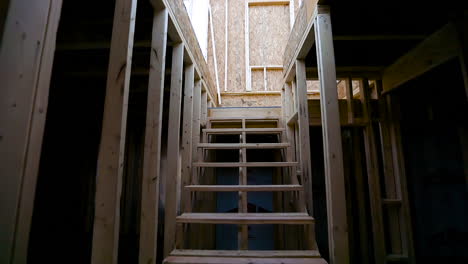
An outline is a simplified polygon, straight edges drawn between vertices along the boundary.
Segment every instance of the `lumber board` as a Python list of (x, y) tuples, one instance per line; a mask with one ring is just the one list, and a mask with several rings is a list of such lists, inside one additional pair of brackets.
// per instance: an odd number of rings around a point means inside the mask
[(288, 0), (248, 0), (249, 7), (250, 6), (260, 6), (277, 5), (289, 5), (290, 3), (290, 1)]
[(283, 132), (286, 130), (283, 128), (244, 128), (246, 129), (238, 128), (239, 129), (233, 128), (229, 128), (227, 129), (203, 129), (203, 132), (209, 134), (225, 134), (223, 135), (230, 134), (234, 134), (234, 135), (243, 133), (244, 132), (248, 134), (278, 134)]
[(168, 21), (168, 11), (164, 8), (160, 10), (154, 10), (153, 27), (152, 34), (150, 63), (149, 76), (146, 116), (145, 137), (144, 141), (141, 203), (140, 224), (140, 232), (139, 263), (152, 264), (156, 264), (157, 244), (159, 193), (159, 186), (161, 173), (160, 169), (161, 161), (161, 146), (163, 103), (163, 97), (165, 77)]
[(298, 163), (296, 162), (196, 162), (192, 165), (198, 167), (214, 167), (212, 168), (219, 167), (293, 167), (298, 165)]
[[(167, 151), (167, 174), (164, 175), (166, 186), (165, 216), (164, 241), (164, 257), (168, 256), (171, 251), (175, 248), (176, 226), (174, 220), (177, 214), (177, 192), (179, 167), (180, 135), (181, 104), (182, 102), (182, 88), (184, 65), (183, 66), (184, 50), (184, 43), (177, 43), (173, 48), (172, 59), (170, 93), (169, 103), (168, 132), (168, 137), (167, 142), (168, 146)], [(189, 69), (192, 73), (188, 73), (193, 76), (193, 71)]]
[(310, 216), (305, 213), (185, 213), (177, 217), (177, 222), (182, 223), (192, 223), (215, 224), (314, 224), (314, 219)]
[(298, 148), (300, 160), (301, 176), (304, 187), (305, 202), (308, 212), (313, 213), (313, 206), (312, 185), (310, 145), (309, 124), (309, 114), (307, 100), (307, 87), (306, 78), (305, 61), (297, 60), (295, 68), (296, 70), (296, 91), (295, 95), (298, 118), (297, 117)]
[(284, 257), (293, 258), (311, 258), (320, 257), (320, 252), (317, 250), (263, 250), (259, 251), (255, 250), (190, 250), (180, 249), (172, 251), (170, 256), (193, 256), (216, 257), (238, 257), (261, 258), (280, 258)]
[[(0, 77), (2, 84), (0, 91), (0, 162), (0, 223), (2, 231), (0, 235), (0, 263), (26, 263), (38, 171), (48, 104), (49, 89), (56, 42), (56, 37), (62, 4), (62, 0), (28, 1), (16, 0), (0, 4), (5, 9), (0, 11), (5, 16), (0, 19)], [(2, 11), (7, 11), (9, 5), (8, 15)]]
[(252, 192), (260, 192), (283, 191), (297, 191), (302, 190), (302, 185), (294, 185), (193, 185), (185, 186), (186, 189), (191, 191), (206, 192), (235, 192), (239, 191)]
[[(199, 45), (189, 16), (184, 5), (183, 1), (165, 0), (161, 0), (167, 9), (172, 22), (177, 32), (185, 46), (187, 53), (189, 56), (201, 78), (209, 94), (209, 97), (212, 98), (214, 104), (218, 106), (217, 97), (216, 86), (213, 80), (212, 76)], [(158, 2), (153, 0), (152, 2)]]
[[(190, 184), (191, 180), (191, 174), (192, 166), (191, 168), (192, 158), (192, 148), (193, 144), (192, 131), (193, 107), (194, 79), (194, 68), (193, 64), (186, 67), (185, 73), (184, 92), (184, 100), (183, 107), (184, 105), (182, 120), (183, 118), (182, 142), (181, 147), (182, 145), (181, 180), (181, 188), (186, 185)], [(190, 201), (190, 196), (182, 188), (181, 193), (181, 207), (185, 211), (191, 206)]]
[(183, 256), (170, 256), (162, 263), (169, 264), (216, 264), (220, 263), (227, 264), (325, 264), (327, 263), (324, 259), (320, 258), (254, 258), (246, 257), (248, 258), (230, 257), (205, 257), (191, 256), (187, 257)]
[(280, 149), (289, 147), (291, 145), (288, 143), (201, 143), (197, 145), (198, 148), (209, 149)]
[(452, 23), (449, 23), (426, 39), (413, 49), (399, 59), (386, 69), (383, 74), (383, 88), (385, 93), (386, 93), (417, 77), (442, 64), (459, 55), (460, 48), (455, 27)]
[(340, 120), (336, 76), (336, 70), (333, 41), (332, 26), (330, 12), (327, 7), (318, 7), (318, 13), (315, 19), (315, 33), (317, 56), (317, 61), (319, 69), (319, 77), (321, 89), (320, 97), (320, 101), (322, 117), (322, 123), (325, 171), (325, 179), (327, 203), (327, 213), (330, 259), (332, 263), (349, 263), (350, 259), (349, 254), (347, 212), (345, 190), (345, 181)]
[(99, 146), (98, 163), (96, 181), (95, 209), (91, 263), (117, 263), (118, 259), (120, 220), (120, 198), (121, 194), (127, 118), (129, 86), (130, 82), (135, 24), (137, 1), (117, 0), (115, 6), (114, 17), (106, 91), (101, 139)]
[(291, 81), (294, 74), (294, 68), (297, 59), (304, 59), (312, 47), (315, 41), (315, 38), (313, 30), (314, 18), (315, 11), (319, 0), (304, 0), (302, 5), (299, 10), (288, 40), (283, 57), (283, 67), (284, 65), (283, 73), (287, 81)]

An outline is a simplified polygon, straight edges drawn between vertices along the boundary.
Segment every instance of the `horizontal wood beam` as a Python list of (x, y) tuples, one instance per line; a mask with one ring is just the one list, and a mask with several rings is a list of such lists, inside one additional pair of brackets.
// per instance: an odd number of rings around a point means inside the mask
[(276, 5), (289, 5), (290, 3), (290, 1), (288, 0), (248, 0), (249, 7), (250, 6), (259, 6)]
[(405, 55), (400, 58), (383, 72), (383, 84), (384, 92), (388, 92), (419, 76), (440, 65), (458, 56), (460, 48), (456, 30), (454, 25), (450, 23), (430, 36), (420, 44)]

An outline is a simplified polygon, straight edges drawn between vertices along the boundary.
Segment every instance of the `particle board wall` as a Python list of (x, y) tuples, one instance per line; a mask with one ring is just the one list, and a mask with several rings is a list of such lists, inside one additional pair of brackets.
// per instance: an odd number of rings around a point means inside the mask
[[(228, 26), (227, 59), (225, 52), (226, 45), (225, 22), (226, 2), (222, 0), (210, 0), (213, 17), (213, 27), (220, 89), (223, 93), (227, 85), (227, 92), (246, 92), (245, 33), (245, 0), (227, 0), (228, 16)], [(282, 65), (284, 50), (286, 46), (290, 30), (290, 12), (289, 5), (257, 5), (249, 7), (249, 17), (250, 65), (261, 66)], [(279, 95), (232, 96), (223, 94), (223, 106), (233, 106), (250, 105), (254, 106), (275, 105), (280, 105), (281, 100)], [(281, 91), (282, 71), (277, 69), (267, 69), (266, 84), (266, 91)], [(265, 81), (263, 69), (252, 70), (251, 76), (252, 80), (252, 91), (265, 91)], [(209, 29), (209, 41), (207, 62), (214, 80), (215, 74), (213, 56), (213, 47), (211, 41), (211, 34)], [(226, 58), (228, 67), (227, 76), (227, 82), (225, 82), (225, 68)], [(299, 9), (299, 0), (295, 0), (295, 10)]]

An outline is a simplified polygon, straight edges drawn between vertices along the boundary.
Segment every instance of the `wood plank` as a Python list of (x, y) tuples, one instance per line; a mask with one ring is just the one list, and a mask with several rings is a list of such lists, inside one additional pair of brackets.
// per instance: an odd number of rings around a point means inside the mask
[[(56, 37), (62, 3), (62, 0), (30, 2), (17, 0), (10, 3), (8, 13), (0, 19), (0, 37), (1, 41), (0, 60), (0, 77), (2, 84), (0, 91), (0, 124), (4, 124), (0, 129), (0, 176), (0, 185), (4, 187), (0, 191), (0, 224), (2, 231), (0, 241), (0, 263), (26, 263), (31, 223), (44, 129), (47, 110), (50, 81), (56, 41)], [(0, 5), (4, 7), (8, 6), (8, 1)]]
[(156, 264), (157, 244), (158, 218), (160, 173), (161, 157), (161, 144), (164, 84), (165, 78), (168, 19), (168, 13), (166, 9), (154, 10), (153, 26), (151, 47), (150, 66), (147, 102), (145, 135), (144, 144), (142, 182), (142, 192), (140, 220), (139, 263), (144, 264)]
[(163, 263), (168, 264), (217, 264), (221, 263), (226, 264), (325, 264), (327, 263), (324, 259), (320, 258), (250, 258), (228, 257), (195, 257), (175, 256), (171, 256), (165, 259)]
[(347, 106), (348, 118), (348, 122), (349, 124), (353, 124), (354, 122), (354, 108), (353, 97), (354, 99), (353, 90), (352, 79), (353, 78), (349, 77), (345, 79), (346, 89), (346, 94)]
[(290, 1), (288, 0), (248, 0), (248, 1), (249, 6), (261, 6), (278, 5), (289, 5), (290, 3)]
[[(248, 225), (241, 225), (239, 229), (238, 236), (238, 248), (242, 250), (248, 250)], [(248, 201), (247, 192), (240, 191), (238, 194), (239, 199), (238, 204), (238, 211), (241, 213), (248, 213)], [(239, 184), (244, 185), (248, 185), (247, 174), (247, 167), (239, 167)], [(239, 161), (243, 163), (247, 163), (247, 149), (243, 148), (239, 150)], [(245, 145), (247, 141), (245, 131), (240, 136), (240, 142)], [(246, 127), (246, 120), (242, 118), (242, 128), (245, 129)]]
[(328, 7), (318, 7), (318, 14), (315, 21), (315, 33), (318, 67), (320, 69), (319, 76), (321, 89), (320, 100), (322, 119), (323, 142), (325, 167), (325, 176), (327, 204), (327, 213), (330, 259), (332, 263), (350, 263), (348, 234), (347, 213), (345, 191), (345, 181), (343, 161), (342, 142), (336, 78), (336, 70), (333, 41), (332, 24), (330, 15), (330, 11)]
[(296, 162), (195, 162), (192, 166), (199, 167), (209, 167), (213, 168), (218, 167), (293, 167), (298, 165), (298, 163)]
[(118, 257), (120, 214), (120, 200), (122, 180), (126, 132), (128, 97), (131, 71), (134, 33), (137, 1), (117, 0), (115, 6), (115, 11), (109, 62), (101, 139), (97, 165), (95, 207), (91, 263), (117, 263)]
[(185, 187), (188, 191), (209, 192), (234, 192), (238, 191), (253, 192), (260, 192), (283, 191), (298, 191), (302, 190), (302, 185), (190, 185)]
[(207, 127), (208, 117), (208, 95), (206, 91), (202, 91), (201, 98), (201, 126), (203, 127)]
[(289, 147), (291, 145), (288, 143), (201, 143), (197, 145), (198, 148), (209, 149), (280, 149)]
[[(175, 248), (176, 227), (174, 219), (177, 217), (177, 192), (179, 168), (180, 128), (183, 74), (184, 68), (183, 62), (184, 52), (184, 44), (182, 43), (174, 44), (172, 56), (171, 78), (168, 125), (168, 137), (167, 142), (168, 146), (167, 151), (167, 175), (164, 175), (166, 184), (165, 219), (164, 238), (164, 257), (167, 257), (171, 251)], [(193, 79), (193, 72), (190, 73)]]
[(459, 48), (456, 30), (454, 25), (450, 23), (430, 36), (419, 45), (403, 56), (385, 70), (383, 76), (384, 91), (386, 93), (419, 76), (459, 55)]
[(177, 217), (177, 222), (182, 223), (192, 223), (215, 224), (314, 224), (314, 218), (305, 213), (185, 213)]
[[(384, 235), (384, 226), (382, 212), (381, 201), (382, 197), (381, 193), (380, 172), (377, 150), (376, 136), (371, 122), (366, 125), (364, 129), (364, 137), (367, 172), (369, 191), (372, 225), (374, 248), (374, 256), (376, 262), (384, 262), (386, 254), (386, 249)], [(367, 79), (364, 79), (361, 88), (361, 100), (363, 101), (364, 115), (364, 120), (371, 120), (369, 109), (370, 109), (369, 101), (370, 99), (370, 93)]]
[(316, 7), (319, 0), (305, 0), (297, 12), (296, 19), (290, 34), (283, 58), (283, 64), (284, 68), (283, 72), (286, 81), (292, 81), (294, 74), (295, 63), (297, 59), (304, 59), (312, 47), (315, 41), (313, 29), (314, 23), (314, 16), (316, 12)]
[[(192, 161), (195, 162), (200, 161), (198, 153), (199, 149), (196, 148), (196, 144), (199, 144), (201, 139), (200, 136), (201, 126), (200, 121), (201, 123), (201, 85), (202, 87), (201, 81), (197, 81), (194, 86), (193, 109), (192, 132)], [(192, 167), (192, 176), (191, 183), (193, 184), (198, 183), (198, 174), (199, 168)], [(191, 206), (185, 208), (187, 213), (191, 211)]]
[(218, 105), (216, 94), (216, 87), (210, 70), (203, 55), (193, 28), (191, 25), (191, 21), (184, 4), (183, 1), (163, 0), (151, 0), (153, 6), (162, 5), (166, 6), (169, 13), (169, 15), (178, 35), (184, 44), (188, 55), (195, 66), (196, 71), (199, 73), (209, 94), (207, 97), (211, 98), (214, 104)]
[(246, 132), (248, 134), (278, 134), (283, 132), (286, 130), (283, 128), (244, 128), (246, 129), (240, 128), (228, 128), (226, 129), (203, 129), (203, 132), (209, 134), (225, 134), (223, 135), (232, 134), (232, 135), (241, 134), (242, 132)]
[(183, 208), (183, 211), (187, 211), (188, 207), (191, 207), (190, 194), (184, 191), (183, 187), (191, 183), (192, 161), (192, 148), (193, 144), (192, 139), (192, 135), (193, 105), (194, 81), (194, 66), (192, 65), (187, 66), (185, 71), (184, 100), (183, 107), (184, 105), (182, 120), (183, 118), (182, 142), (181, 146), (182, 146), (181, 188), (181, 208)]
[(293, 258), (311, 258), (320, 257), (320, 252), (317, 250), (260, 250), (262, 251), (254, 250), (174, 250), (171, 254), (171, 256), (194, 256), (217, 257), (238, 257), (261, 258), (280, 258), (284, 257)]
[(298, 117), (298, 144), (302, 182), (304, 186), (305, 202), (309, 213), (313, 213), (313, 206), (312, 185), (310, 144), (308, 107), (307, 100), (307, 88), (305, 66), (305, 62), (301, 60), (297, 60), (296, 63), (296, 101)]

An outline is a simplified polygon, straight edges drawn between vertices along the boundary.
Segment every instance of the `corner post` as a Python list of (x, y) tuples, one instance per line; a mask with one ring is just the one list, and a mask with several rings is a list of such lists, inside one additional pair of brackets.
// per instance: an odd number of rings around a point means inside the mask
[(342, 142), (340, 121), (336, 77), (336, 71), (331, 20), (329, 7), (317, 6), (317, 14), (314, 23), (319, 76), (321, 90), (320, 91), (321, 117), (322, 123), (325, 167), (325, 174), (327, 205), (328, 225), (329, 247), (331, 264), (342, 264), (349, 263), (349, 249), (345, 183), (342, 148)]

